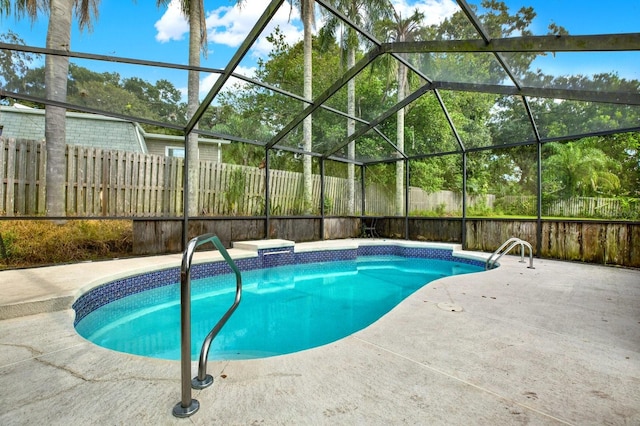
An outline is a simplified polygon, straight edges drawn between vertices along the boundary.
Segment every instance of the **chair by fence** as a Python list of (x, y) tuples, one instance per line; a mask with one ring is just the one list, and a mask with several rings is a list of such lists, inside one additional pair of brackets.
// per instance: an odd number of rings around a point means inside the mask
[(377, 219), (374, 217), (370, 218), (363, 218), (362, 222), (363, 226), (363, 235), (367, 237), (375, 238), (379, 238), (379, 234), (376, 228), (376, 225)]

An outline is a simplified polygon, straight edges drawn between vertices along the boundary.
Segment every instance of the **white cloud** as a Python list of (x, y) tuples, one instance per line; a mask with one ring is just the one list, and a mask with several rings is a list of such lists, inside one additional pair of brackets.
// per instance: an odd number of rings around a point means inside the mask
[[(242, 5), (222, 6), (207, 13), (206, 23), (208, 31), (208, 39), (209, 43), (222, 45), (234, 48), (238, 47), (244, 40), (270, 2), (266, 0), (245, 0)], [(267, 26), (265, 30), (252, 47), (251, 53), (252, 57), (265, 57), (273, 47), (266, 39), (264, 35), (272, 33), (278, 25), (288, 44), (293, 44), (302, 39), (302, 28), (298, 8), (291, 8), (290, 2), (285, 1)], [(425, 14), (424, 25), (437, 24), (460, 9), (453, 0), (419, 0), (415, 2), (411, 0), (392, 0), (394, 7), (404, 17), (410, 16), (416, 8)], [(178, 0), (172, 0), (163, 16), (155, 24), (157, 31), (156, 40), (163, 42), (174, 40), (182, 40), (189, 30), (188, 23), (182, 14)], [(316, 28), (320, 28), (323, 24), (321, 15), (317, 16)]]
[(187, 21), (181, 12), (180, 3), (178, 0), (172, 0), (163, 16), (154, 24), (157, 31), (156, 40), (162, 43), (168, 42), (172, 40), (182, 40), (184, 36), (189, 30), (189, 26)]
[[(207, 17), (208, 39), (212, 42), (232, 47), (238, 47), (244, 40), (270, 2), (266, 0), (247, 0), (240, 6), (221, 7), (210, 12)], [(302, 39), (302, 30), (299, 21), (299, 11), (295, 8), (291, 9), (289, 2), (284, 2), (269, 23), (263, 33), (253, 45), (252, 56), (264, 56), (270, 51), (272, 46), (263, 35), (271, 34), (278, 25), (287, 43), (292, 44)], [(296, 21), (299, 25), (293, 25)]]
[(219, 74), (209, 74), (200, 80), (199, 90), (200, 92), (200, 98), (204, 97), (210, 90), (219, 77), (221, 75)]
[[(245, 0), (241, 6), (222, 6), (207, 13), (206, 24), (208, 32), (208, 40), (209, 44), (216, 44), (236, 48), (242, 43), (270, 2), (266, 0)], [(293, 44), (302, 39), (302, 29), (298, 8), (291, 8), (290, 3), (285, 1), (251, 49), (251, 56), (256, 57), (265, 57), (272, 49), (272, 44), (267, 41), (265, 36), (271, 33), (278, 25), (285, 38), (286, 43)], [(163, 16), (156, 22), (155, 27), (157, 31), (156, 40), (163, 42), (175, 40), (182, 40), (189, 31), (188, 21), (182, 15), (178, 0), (172, 0)], [(215, 47), (209, 47), (210, 52), (215, 51)]]
[(449, 17), (459, 10), (458, 5), (452, 0), (419, 0), (416, 2), (411, 4), (406, 0), (392, 0), (392, 3), (397, 12), (400, 13), (403, 18), (409, 17), (417, 9), (424, 14), (423, 25), (436, 25), (442, 22), (445, 18)]

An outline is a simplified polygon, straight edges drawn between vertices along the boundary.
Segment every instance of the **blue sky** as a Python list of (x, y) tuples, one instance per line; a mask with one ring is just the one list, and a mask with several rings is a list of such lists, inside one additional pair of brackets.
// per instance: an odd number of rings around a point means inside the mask
[[(188, 27), (176, 7), (160, 9), (155, 7), (155, 1), (101, 0), (99, 17), (92, 32), (80, 32), (74, 27), (71, 48), (75, 51), (187, 64), (188, 59)], [(524, 6), (533, 6), (538, 15), (532, 27), (537, 34), (545, 34), (549, 23), (554, 22), (567, 28), (571, 34), (640, 32), (640, 0), (618, 0), (614, 2), (587, 0), (505, 0), (512, 11)], [(207, 58), (202, 58), (202, 66), (224, 68), (238, 46), (264, 9), (268, 0), (245, 0), (242, 8), (238, 9), (233, 2), (226, 0), (205, 1), (209, 41)], [(580, 54), (565, 54), (541, 58), (536, 63), (548, 72), (560, 74), (572, 69), (588, 74), (618, 69), (623, 77), (640, 79), (640, 54), (599, 54), (597, 61)], [(458, 9), (452, 0), (392, 0), (396, 8), (406, 17), (416, 7), (424, 11), (428, 23), (436, 23)], [(29, 45), (45, 47), (47, 20), (44, 16), (32, 25), (27, 19), (17, 22), (11, 17), (0, 20), (0, 33), (12, 29)], [(179, 88), (186, 86), (186, 73), (168, 70), (133, 67), (125, 67), (117, 70), (124, 76), (135, 75), (152, 82), (160, 78), (168, 78)], [(301, 27), (297, 11), (285, 3), (268, 31), (278, 24), (290, 43), (301, 39)], [(243, 62), (238, 71), (251, 76), (257, 57), (264, 57), (271, 47), (262, 37)], [(100, 72), (113, 70), (113, 64), (97, 64), (93, 63), (79, 63)], [(213, 82), (215, 76), (202, 75), (202, 89), (205, 93)], [(479, 4), (481, 0), (470, 0), (472, 4)]]

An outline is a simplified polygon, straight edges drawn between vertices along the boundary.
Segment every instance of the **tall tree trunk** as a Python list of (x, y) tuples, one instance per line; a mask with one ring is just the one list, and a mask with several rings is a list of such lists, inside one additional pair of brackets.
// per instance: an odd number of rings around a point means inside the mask
[[(355, 141), (351, 141), (348, 145), (348, 151), (347, 156), (350, 161), (347, 166), (348, 188), (347, 199), (348, 215), (353, 215), (355, 211), (355, 165), (351, 161), (355, 160)], [(355, 79), (350, 79), (347, 84), (347, 113), (351, 116), (355, 116), (356, 107), (355, 104)], [(350, 42), (347, 49), (347, 69), (351, 69), (355, 64), (355, 48)], [(347, 121), (347, 135), (348, 137), (355, 133), (355, 120), (349, 118)], [(349, 32), (354, 31), (349, 28)]]
[[(404, 173), (404, 160), (400, 160), (396, 162), (396, 186), (395, 209), (396, 215), (404, 215)], [(397, 138), (396, 142), (398, 150), (402, 153), (404, 153), (404, 128), (405, 120), (404, 107), (397, 112)], [(405, 96), (407, 75), (407, 68), (402, 64), (398, 62), (398, 82), (397, 101), (401, 102)], [(399, 158), (402, 155), (398, 154)]]
[[(199, 205), (199, 163), (198, 140), (198, 134), (191, 132), (188, 137), (187, 144), (188, 166), (188, 172), (189, 188), (186, 187), (189, 204), (188, 216), (197, 216), (200, 210)], [(201, 15), (203, 12), (200, 7), (202, 0), (190, 0), (189, 27), (190, 25), (189, 42), (189, 66), (200, 67), (201, 31)], [(199, 72), (191, 70), (188, 73), (188, 99), (187, 110), (189, 119), (194, 115), (198, 108), (199, 104)], [(194, 129), (198, 128), (197, 123)]]
[[(304, 46), (303, 50), (304, 56), (304, 65), (303, 94), (305, 99), (312, 100), (313, 96), (312, 89), (312, 36), (313, 14), (313, 0), (302, 0), (303, 25), (304, 29)], [(304, 155), (303, 160), (303, 176), (304, 181), (303, 190), (303, 214), (310, 214), (312, 211), (312, 157), (309, 155)], [(310, 152), (312, 149), (312, 116), (310, 115), (303, 120), (303, 150)]]
[[(45, 109), (45, 135), (47, 159), (46, 168), (46, 215), (51, 216), (64, 216), (66, 212), (65, 196), (66, 192), (66, 108), (47, 105)], [(47, 48), (69, 50), (70, 46), (73, 0), (50, 0), (50, 19), (46, 41)], [(47, 100), (66, 102), (69, 61), (68, 57), (47, 55), (45, 61), (45, 91)]]

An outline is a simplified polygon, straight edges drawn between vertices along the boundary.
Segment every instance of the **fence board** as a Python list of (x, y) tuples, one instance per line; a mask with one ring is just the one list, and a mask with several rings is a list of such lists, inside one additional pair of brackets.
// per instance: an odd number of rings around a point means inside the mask
[(208, 180), (208, 197), (206, 207), (210, 215), (216, 215), (219, 211), (217, 205), (219, 202), (220, 169), (218, 165), (211, 164)]
[(79, 214), (84, 216), (88, 214), (87, 207), (87, 200), (86, 200), (88, 188), (87, 187), (87, 177), (89, 173), (87, 165), (87, 154), (88, 148), (84, 147), (78, 147), (77, 154), (77, 180), (76, 196), (77, 198), (77, 210)]
[(177, 158), (173, 158), (172, 160), (176, 166), (176, 177), (175, 181), (176, 201), (175, 215), (182, 215), (184, 211), (183, 206), (182, 200), (184, 192), (184, 162)]
[(30, 144), (26, 144), (28, 151), (28, 155), (27, 164), (29, 165), (26, 169), (26, 192), (25, 196), (26, 198), (25, 211), (36, 211), (37, 191), (37, 163), (38, 159), (37, 154), (37, 146)]
[(201, 214), (207, 214), (206, 208), (208, 205), (209, 194), (210, 178), (211, 167), (210, 166), (209, 161), (201, 161), (199, 169), (198, 204), (198, 212)]
[(161, 184), (163, 179), (163, 175), (164, 165), (161, 157), (154, 157), (154, 163), (152, 181), (152, 198), (153, 196), (151, 216), (157, 216), (162, 210), (162, 201)]
[(144, 216), (144, 199), (145, 189), (144, 191), (145, 179), (146, 161), (147, 156), (143, 154), (137, 153), (135, 159), (136, 163), (134, 168), (136, 177), (135, 178), (136, 187), (135, 198), (135, 210), (137, 215)]
[(46, 214), (46, 206), (45, 202), (46, 198), (46, 169), (47, 165), (46, 156), (46, 149), (42, 145), (38, 145), (40, 162), (39, 160), (39, 170), (38, 174), (39, 178), (38, 197), (39, 201), (38, 206), (38, 210), (36, 214)]
[(79, 179), (77, 192), (78, 200), (78, 210), (80, 215), (85, 216), (89, 215), (87, 199), (89, 188), (88, 182), (90, 173), (91, 173), (88, 167), (88, 147), (78, 147), (78, 175), (82, 177)]
[(152, 157), (145, 157), (144, 167), (143, 182), (143, 199), (142, 214), (145, 216), (149, 216), (151, 211), (151, 185), (150, 183), (152, 167)]
[(149, 216), (150, 210), (150, 194), (149, 181), (151, 173), (151, 157), (146, 156), (142, 157), (141, 155), (141, 163), (139, 167), (139, 181), (138, 185), (140, 193), (139, 196), (138, 209), (138, 213), (143, 216)]
[(83, 175), (81, 193), (80, 191), (82, 209), (83, 213), (82, 215), (86, 216), (91, 215), (90, 208), (91, 208), (91, 204), (88, 200), (91, 189), (92, 171), (89, 165), (89, 148), (84, 146), (83, 151), (82, 161), (83, 171)]
[(221, 171), (219, 166), (213, 169), (211, 174), (212, 176), (210, 206), (210, 210), (211, 208), (210, 214), (214, 215), (219, 212), (219, 195), (220, 175)]
[(128, 184), (130, 188), (129, 191), (129, 199), (130, 210), (132, 215), (137, 213), (138, 180), (139, 168), (138, 170), (139, 158), (139, 153), (131, 152), (129, 158), (130, 163), (128, 167)]
[(138, 213), (138, 207), (139, 175), (139, 171), (140, 153), (132, 153), (131, 160), (132, 161), (130, 173), (130, 178), (131, 192), (130, 197), (131, 209), (132, 213)]
[(254, 210), (252, 214), (259, 215), (265, 214), (266, 210), (266, 201), (265, 192), (267, 188), (267, 175), (266, 168), (259, 168), (257, 172), (255, 184), (257, 189), (254, 196)]
[(269, 181), (270, 183), (269, 188), (270, 210), (271, 214), (280, 214), (282, 207), (281, 202), (277, 196), (278, 192), (277, 188), (279, 184), (280, 180), (278, 171), (270, 170), (269, 173)]
[(215, 201), (215, 169), (212, 163), (209, 161), (206, 173), (205, 180), (206, 197), (203, 201), (202, 209), (208, 213), (206, 214), (214, 214), (213, 208)]
[[(74, 149), (71, 150), (67, 149), (67, 164), (70, 164), (74, 170), (69, 172), (67, 179), (67, 189), (70, 190), (74, 198), (72, 206), (74, 214), (81, 215), (86, 215), (85, 208), (86, 205), (83, 199), (84, 179), (84, 174), (86, 171), (86, 166), (84, 163), (84, 148), (79, 146), (69, 147)], [(69, 154), (71, 157), (72, 161), (69, 161)], [(73, 175), (73, 180), (68, 177)], [(67, 205), (70, 203), (67, 199)]]
[(116, 196), (115, 199), (115, 203), (116, 215), (122, 215), (124, 211), (125, 207), (124, 202), (124, 190), (123, 186), (124, 176), (124, 170), (122, 164), (123, 151), (116, 151), (115, 156), (114, 166), (115, 192)]
[(121, 183), (123, 192), (122, 196), (122, 200), (123, 208), (122, 215), (129, 216), (133, 213), (131, 209), (131, 179), (132, 157), (132, 152), (123, 152), (121, 164), (123, 169), (120, 173), (123, 179)]
[(253, 211), (254, 203), (254, 198), (255, 194), (258, 190), (255, 184), (256, 180), (255, 180), (257, 169), (252, 168), (252, 169), (246, 171), (244, 175), (245, 177), (244, 186), (245, 188), (243, 196), (243, 209), (242, 211), (243, 215), (251, 215)]
[(92, 194), (93, 190), (92, 186), (93, 176), (93, 170), (91, 164), (91, 149), (85, 146), (82, 150), (81, 163), (83, 167), (83, 173), (82, 186), (80, 190), (81, 204), (83, 215), (92, 215), (92, 201), (93, 199)]
[[(291, 175), (286, 171), (279, 171), (281, 178), (277, 187), (278, 189), (278, 195), (281, 201), (282, 207), (282, 214), (288, 214), (293, 208), (292, 198), (290, 194), (295, 192), (296, 188), (292, 184)], [(288, 187), (292, 187), (292, 191), (287, 192), (286, 190)]]
[(283, 215), (288, 209), (287, 200), (282, 191), (282, 186), (286, 184), (288, 177), (284, 171), (278, 170), (271, 170), (270, 172), (273, 176), (274, 182), (270, 196), (275, 200), (274, 208), (278, 211), (273, 213)]
[(16, 212), (24, 211), (26, 204), (25, 193), (26, 185), (25, 183), (26, 179), (27, 157), (27, 144), (21, 140), (16, 143), (18, 167), (17, 168), (16, 178), (17, 182), (16, 201)]
[(109, 211), (115, 213), (117, 216), (117, 191), (116, 187), (117, 171), (117, 162), (116, 158), (117, 152), (111, 150), (108, 154), (108, 166), (107, 177), (109, 197)]
[(166, 212), (170, 214), (172, 213), (175, 214), (182, 211), (181, 207), (181, 196), (178, 192), (178, 188), (181, 187), (181, 180), (178, 183), (178, 179), (181, 179), (182, 174), (178, 166), (178, 158), (170, 158), (169, 163), (171, 167), (170, 180), (174, 184), (170, 188), (170, 209)]
[(100, 184), (101, 180), (101, 170), (100, 163), (98, 160), (99, 150), (95, 148), (91, 148), (87, 153), (88, 157), (88, 164), (90, 165), (91, 177), (90, 194), (88, 198), (90, 205), (89, 210), (91, 215), (99, 215), (101, 211), (101, 205), (102, 201)]
[(16, 143), (15, 139), (9, 139), (8, 144), (7, 161), (6, 184), (6, 216), (14, 216), (16, 212), (15, 209), (15, 180), (16, 148)]
[(208, 180), (207, 184), (208, 188), (208, 193), (207, 202), (205, 208), (209, 214), (214, 215), (218, 213), (216, 205), (218, 202), (219, 194), (218, 196), (219, 187), (220, 171), (218, 165), (214, 164), (210, 164), (208, 175)]
[(228, 176), (231, 169), (232, 168), (225, 165), (222, 166), (222, 171), (220, 183), (220, 199), (221, 203), (220, 212), (222, 214), (229, 214), (229, 203), (228, 194), (226, 188), (228, 188), (229, 176)]
[(252, 199), (256, 190), (254, 183), (254, 179), (256, 168), (251, 170), (247, 170), (244, 174), (244, 188), (242, 204), (242, 215), (250, 215), (252, 210)]

